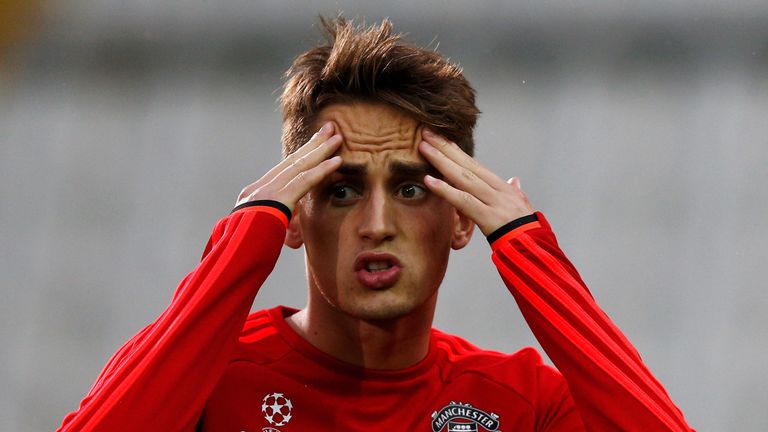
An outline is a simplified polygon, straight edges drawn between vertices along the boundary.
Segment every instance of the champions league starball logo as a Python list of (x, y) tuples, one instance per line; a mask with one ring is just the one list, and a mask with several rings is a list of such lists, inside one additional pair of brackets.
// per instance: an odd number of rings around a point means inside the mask
[(432, 428), (433, 432), (476, 432), (480, 431), (499, 432), (499, 416), (493, 413), (488, 413), (484, 411), (473, 407), (469, 404), (452, 402), (440, 410), (432, 413)]
[[(261, 407), (262, 412), (270, 425), (278, 427), (286, 425), (291, 419), (293, 406), (291, 401), (283, 393), (269, 393), (263, 399), (263, 403)], [(266, 430), (272, 430), (270, 427)]]

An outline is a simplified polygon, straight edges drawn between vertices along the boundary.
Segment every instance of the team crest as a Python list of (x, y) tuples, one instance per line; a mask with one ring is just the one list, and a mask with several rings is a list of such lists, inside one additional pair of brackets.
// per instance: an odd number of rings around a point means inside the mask
[(478, 432), (482, 431), (493, 432), (499, 432), (499, 416), (493, 413), (488, 413), (484, 411), (473, 407), (469, 404), (452, 402), (440, 410), (432, 413), (432, 428), (433, 432)]
[[(278, 427), (286, 425), (291, 419), (293, 406), (291, 401), (283, 393), (271, 393), (264, 396), (261, 408), (263, 414), (268, 423), (273, 426)], [(270, 428), (264, 428), (263, 431), (275, 431), (278, 429)]]

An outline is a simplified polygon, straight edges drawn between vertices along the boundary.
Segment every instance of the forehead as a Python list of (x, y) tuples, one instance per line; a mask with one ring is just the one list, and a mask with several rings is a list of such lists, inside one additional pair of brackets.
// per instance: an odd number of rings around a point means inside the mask
[(333, 121), (344, 138), (340, 152), (345, 161), (358, 163), (373, 162), (386, 162), (391, 159), (399, 159), (422, 160), (416, 147), (421, 139), (421, 126), (415, 119), (388, 105), (379, 103), (359, 102), (329, 105), (320, 112), (317, 119), (318, 127), (328, 121)]

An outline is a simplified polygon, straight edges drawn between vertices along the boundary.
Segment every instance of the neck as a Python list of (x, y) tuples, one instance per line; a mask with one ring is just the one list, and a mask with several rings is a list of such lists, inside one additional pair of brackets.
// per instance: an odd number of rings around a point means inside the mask
[(316, 307), (311, 297), (306, 308), (287, 318), (287, 323), (308, 342), (322, 351), (340, 360), (369, 369), (394, 370), (406, 368), (415, 364), (426, 357), (429, 349), (430, 332), (435, 309), (436, 295), (424, 303), (425, 304), (403, 316), (397, 318), (384, 320), (366, 320), (354, 317), (328, 307)]

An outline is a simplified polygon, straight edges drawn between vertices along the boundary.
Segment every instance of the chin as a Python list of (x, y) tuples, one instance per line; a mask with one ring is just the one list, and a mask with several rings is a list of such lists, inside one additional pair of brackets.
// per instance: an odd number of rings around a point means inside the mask
[(393, 321), (409, 315), (414, 309), (398, 305), (396, 306), (387, 306), (383, 307), (379, 306), (366, 307), (362, 308), (355, 308), (357, 309), (348, 314), (358, 319), (365, 321)]
[(402, 299), (376, 295), (362, 301), (357, 301), (353, 304), (341, 305), (338, 309), (343, 313), (349, 316), (365, 321), (392, 321), (416, 314), (422, 313), (422, 309), (429, 303), (428, 299), (416, 299), (412, 298)]

